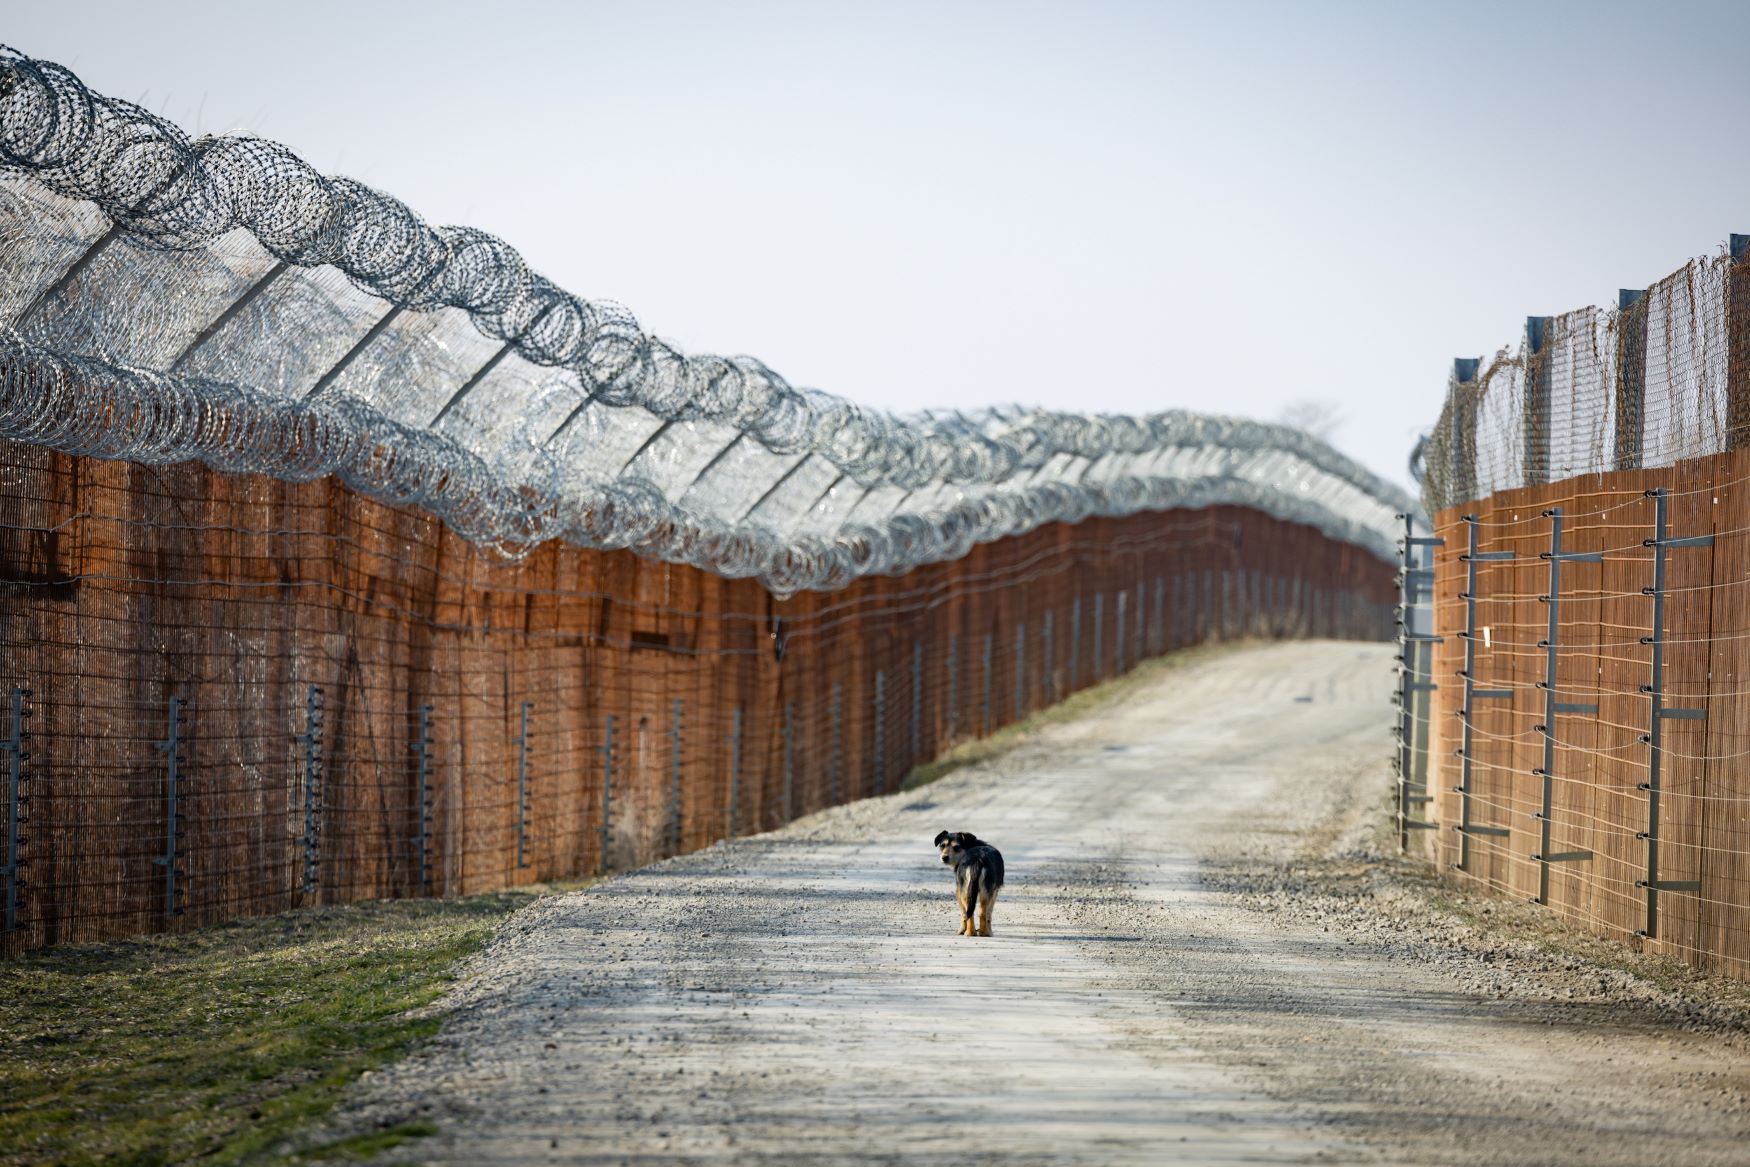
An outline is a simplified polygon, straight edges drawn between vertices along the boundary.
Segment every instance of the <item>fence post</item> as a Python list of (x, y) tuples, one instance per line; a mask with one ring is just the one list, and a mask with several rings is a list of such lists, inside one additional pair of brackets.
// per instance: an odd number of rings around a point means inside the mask
[(304, 748), (303, 784), (304, 833), (301, 840), (304, 859), (302, 891), (310, 895), (318, 889), (322, 761), (322, 693), (320, 687), (311, 683), (307, 690), (305, 732), (294, 737)]
[(831, 730), (830, 788), (829, 792), (832, 805), (839, 805), (843, 800), (842, 776), (843, 760), (842, 715), (841, 701), (842, 697), (842, 682), (835, 680), (832, 685), (830, 710)]
[(598, 847), (598, 875), (607, 870), (611, 825), (612, 796), (616, 726), (616, 715), (608, 714), (606, 718), (604, 741), (602, 747), (602, 797)]
[(1103, 639), (1104, 593), (1099, 591), (1094, 598), (1093, 629), (1093, 674), (1092, 681), (1097, 684), (1102, 678)]
[(521, 868), (528, 866), (526, 859), (526, 845), (531, 807), (527, 779), (529, 724), (532, 702), (523, 701), (520, 707), (520, 721), (519, 734), (512, 740), (518, 749), (517, 778), (518, 799), (517, 840), (516, 867)]
[(1132, 656), (1133, 666), (1140, 663), (1148, 654), (1147, 634), (1149, 626), (1146, 618), (1145, 589), (1143, 582), (1139, 581), (1135, 591), (1133, 650)]
[(1644, 453), (1644, 429), (1645, 365), (1647, 338), (1647, 304), (1644, 290), (1619, 289), (1619, 303), (1616, 321), (1616, 344), (1617, 372), (1615, 402), (1615, 469), (1641, 469)]
[(416, 756), (416, 817), (417, 827), (414, 840), (418, 856), (419, 888), (428, 887), (430, 882), (430, 834), (432, 801), (429, 790), (430, 732), (430, 717), (433, 706), (426, 704), (420, 707), (418, 738), (410, 745)]
[(1640, 738), (1649, 747), (1648, 780), (1644, 787), (1648, 799), (1647, 826), (1643, 836), (1647, 845), (1647, 877), (1635, 883), (1646, 892), (1646, 928), (1639, 934), (1650, 939), (1657, 936), (1658, 893), (1665, 891), (1700, 891), (1700, 880), (1661, 880), (1659, 873), (1660, 820), (1662, 780), (1662, 724), (1665, 719), (1706, 720), (1706, 707), (1686, 708), (1667, 707), (1664, 703), (1662, 668), (1665, 637), (1666, 549), (1712, 546), (1714, 535), (1670, 537), (1668, 530), (1668, 496), (1665, 488), (1655, 488), (1645, 493), (1655, 500), (1655, 535), (1647, 544), (1653, 549), (1653, 583), (1648, 591), (1653, 601), (1651, 635), (1644, 640), (1651, 645), (1650, 679), (1647, 689), (1651, 705), (1648, 733)]
[(1455, 358), (1448, 393), (1453, 405), (1449, 435), (1451, 496), (1443, 501), (1445, 505), (1471, 500), (1476, 494), (1476, 430), (1478, 395), (1481, 388), (1478, 382), (1479, 358)]
[(782, 741), (782, 800), (783, 822), (787, 823), (793, 820), (794, 814), (794, 735), (793, 726), (795, 705), (792, 701), (785, 704), (781, 731)]
[(1560, 628), (1561, 566), (1564, 561), (1602, 562), (1602, 552), (1581, 553), (1564, 551), (1562, 545), (1563, 513), (1559, 506), (1542, 512), (1551, 520), (1551, 545), (1545, 556), (1549, 562), (1548, 593), (1542, 597), (1548, 608), (1546, 637), (1543, 643), (1546, 656), (1544, 688), (1545, 706), (1543, 724), (1536, 728), (1544, 738), (1542, 766), (1534, 774), (1542, 779), (1541, 809), (1537, 816), (1540, 824), (1540, 847), (1533, 859), (1539, 864), (1539, 890), (1534, 902), (1548, 905), (1551, 863), (1585, 861), (1594, 858), (1591, 851), (1578, 850), (1556, 853), (1552, 851), (1553, 793), (1556, 742), (1555, 719), (1558, 714), (1598, 714), (1597, 703), (1566, 703), (1558, 700), (1558, 641)]
[(1526, 318), (1525, 337), (1526, 360), (1522, 425), (1522, 454), (1526, 485), (1540, 485), (1549, 482), (1552, 462), (1551, 441), (1551, 363), (1543, 349), (1553, 318), (1545, 316), (1530, 316)]
[(1215, 573), (1213, 569), (1205, 569), (1203, 573), (1201, 603), (1198, 609), (1196, 626), (1199, 632), (1199, 643), (1215, 639), (1218, 633), (1215, 615)]
[(1736, 450), (1750, 443), (1750, 257), (1750, 235), (1731, 233), (1728, 242), (1730, 264), (1725, 273), (1725, 335), (1727, 372), (1726, 383), (1726, 450)]
[(684, 750), (683, 699), (676, 698), (672, 700), (671, 726), (671, 775), (669, 833), (669, 855), (678, 855), (681, 849), (683, 808), (683, 762)]
[(738, 815), (742, 769), (743, 708), (738, 704), (733, 708), (730, 739), (731, 767), (727, 813), (727, 837), (732, 839), (737, 836)]
[(948, 670), (948, 703), (947, 736), (950, 743), (956, 740), (958, 735), (959, 685), (958, 635), (951, 635), (949, 639)]
[(1401, 549), (1399, 627), (1398, 760), (1398, 814), (1400, 851), (1407, 851), (1410, 830), (1435, 828), (1437, 824), (1417, 818), (1412, 808), (1430, 802), (1424, 781), (1417, 790), (1413, 752), (1416, 732), (1416, 707), (1422, 703), (1417, 694), (1430, 693), (1439, 688), (1431, 679), (1431, 669), (1419, 669), (1420, 646), (1442, 643), (1445, 638), (1420, 632), (1414, 626), (1413, 612), (1423, 598), (1432, 598), (1432, 568), (1417, 568), (1415, 548), (1444, 546), (1444, 538), (1415, 536), (1413, 517), (1402, 513), (1405, 532)]
[(1078, 689), (1081, 636), (1081, 599), (1078, 593), (1072, 602), (1071, 617), (1071, 637), (1067, 692), (1072, 693)]
[(1043, 616), (1042, 639), (1042, 688), (1044, 699), (1047, 705), (1055, 704), (1057, 699), (1054, 677), (1053, 610), (1047, 610)]
[(32, 757), (23, 747), (30, 735), (23, 727), (31, 712), (24, 703), (33, 695), (30, 690), (15, 686), (11, 691), (7, 738), (1, 747), (7, 753), (6, 778), (7, 816), (5, 862), (0, 874), (6, 881), (3, 928), (7, 932), (16, 931), (22, 863), (21, 850), (28, 842), (21, 830), (28, 821), (22, 810), (29, 802), (23, 788), (30, 778), (23, 765)]
[(1121, 675), (1125, 672), (1125, 633), (1128, 592), (1120, 588), (1115, 594), (1114, 676)]
[(1464, 559), (1467, 565), (1467, 588), (1460, 598), (1466, 602), (1467, 622), (1463, 637), (1465, 644), (1465, 666), (1461, 676), (1464, 682), (1464, 697), (1460, 712), (1463, 726), (1461, 751), (1460, 822), (1454, 828), (1460, 835), (1460, 858), (1456, 868), (1469, 871), (1470, 841), (1472, 836), (1506, 837), (1510, 833), (1508, 828), (1477, 825), (1471, 818), (1471, 800), (1473, 796), (1474, 725), (1474, 701), (1486, 699), (1511, 700), (1512, 689), (1478, 689), (1475, 682), (1477, 625), (1476, 620), (1477, 562), (1513, 560), (1516, 554), (1511, 551), (1481, 552), (1479, 548), (1479, 521), (1476, 515), (1465, 515), (1462, 520), (1468, 525), (1468, 549)]
[(988, 737), (993, 730), (992, 715), (993, 655), (993, 634), (987, 632), (983, 638), (982, 665), (983, 663), (982, 710), (982, 736)]
[(912, 664), (910, 744), (910, 764), (913, 768), (919, 763), (922, 751), (921, 735), (922, 727), (923, 646), (920, 639), (914, 641)]
[(1160, 655), (1170, 650), (1170, 639), (1167, 626), (1165, 602), (1166, 590), (1165, 579), (1158, 574), (1155, 578), (1154, 599), (1154, 618), (1152, 627), (1153, 639), (1153, 651), (1155, 655)]
[(1024, 651), (1026, 628), (1025, 623), (1017, 623), (1016, 628), (1013, 657), (1014, 677), (1013, 689), (1014, 703), (1014, 720), (1019, 722), (1025, 714)]
[(874, 732), (871, 785), (875, 794), (885, 794), (886, 776), (885, 758), (886, 732), (886, 687), (884, 670), (876, 670), (874, 682)]

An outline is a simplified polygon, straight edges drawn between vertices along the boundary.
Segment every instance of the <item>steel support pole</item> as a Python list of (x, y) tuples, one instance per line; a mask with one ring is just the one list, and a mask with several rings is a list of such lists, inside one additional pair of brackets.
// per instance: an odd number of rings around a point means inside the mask
[(1432, 570), (1416, 567), (1416, 547), (1444, 546), (1443, 538), (1415, 536), (1413, 517), (1404, 513), (1405, 534), (1401, 543), (1399, 633), (1398, 814), (1400, 851), (1407, 851), (1410, 830), (1434, 828), (1437, 824), (1422, 819), (1415, 809), (1431, 801), (1425, 790), (1415, 791), (1413, 745), (1416, 732), (1415, 719), (1419, 693), (1436, 691), (1430, 672), (1417, 669), (1421, 649), (1443, 639), (1415, 630), (1414, 612), (1423, 596), (1432, 596)]
[(670, 784), (670, 810), (668, 822), (668, 848), (670, 856), (680, 854), (682, 840), (684, 755), (683, 699), (675, 698), (672, 702), (671, 721)]
[(1545, 650), (1545, 680), (1541, 683), (1545, 700), (1543, 723), (1535, 728), (1543, 735), (1542, 765), (1533, 774), (1541, 778), (1542, 792), (1540, 810), (1536, 816), (1540, 824), (1540, 843), (1538, 852), (1532, 858), (1539, 864), (1539, 891), (1533, 902), (1549, 904), (1550, 863), (1591, 860), (1591, 851), (1554, 852), (1552, 838), (1555, 755), (1557, 743), (1555, 735), (1556, 717), (1561, 714), (1581, 713), (1594, 715), (1599, 711), (1596, 704), (1563, 703), (1558, 699), (1558, 643), (1560, 630), (1561, 568), (1564, 561), (1602, 562), (1602, 553), (1578, 553), (1565, 551), (1562, 546), (1563, 514), (1559, 506), (1542, 513), (1551, 520), (1551, 544), (1544, 556), (1549, 562), (1548, 591), (1541, 599), (1548, 606), (1546, 635), (1540, 646)]
[(7, 736), (2, 746), (6, 754), (5, 770), (7, 813), (4, 864), (0, 869), (0, 877), (6, 881), (2, 930), (9, 932), (18, 930), (19, 891), (21, 887), (22, 849), (28, 841), (22, 830), (29, 820), (23, 812), (29, 801), (24, 789), (30, 777), (24, 766), (31, 756), (24, 748), (31, 734), (23, 728), (31, 713), (26, 704), (32, 691), (19, 687), (11, 689)]
[(1475, 683), (1477, 632), (1477, 566), (1479, 562), (1512, 560), (1515, 554), (1511, 551), (1481, 552), (1479, 522), (1475, 515), (1467, 515), (1462, 517), (1468, 528), (1468, 547), (1464, 559), (1467, 569), (1467, 586), (1460, 598), (1466, 602), (1467, 622), (1463, 637), (1465, 644), (1465, 667), (1460, 675), (1464, 683), (1463, 705), (1459, 711), (1462, 718), (1461, 783), (1455, 790), (1460, 796), (1460, 822), (1453, 828), (1460, 834), (1460, 857), (1456, 869), (1468, 871), (1472, 836), (1506, 837), (1510, 834), (1507, 828), (1480, 825), (1472, 820), (1472, 800), (1474, 793), (1474, 719), (1475, 702), (1483, 699), (1511, 699), (1511, 689), (1481, 689)]
[(319, 836), (320, 832), (323, 758), (322, 690), (312, 683), (307, 690), (305, 732), (294, 737), (304, 750), (303, 791), (304, 828), (302, 839), (303, 861), (303, 892), (307, 895), (316, 893), (319, 883)]
[(529, 726), (532, 702), (521, 702), (519, 733), (513, 740), (518, 750), (517, 777), (518, 802), (516, 867), (522, 868), (527, 866), (526, 849), (531, 808), (528, 787), (528, 770)]
[(730, 741), (730, 777), (726, 818), (726, 836), (732, 839), (738, 835), (738, 817), (741, 790), (743, 757), (743, 707), (738, 704), (733, 708)]
[(177, 865), (184, 855), (181, 845), (182, 768), (187, 760), (180, 754), (182, 739), (181, 711), (187, 702), (185, 698), (171, 697), (167, 706), (167, 737), (154, 745), (166, 756), (166, 837), (164, 853), (152, 861), (165, 871), (165, 915), (170, 918), (181, 914), (179, 878), (187, 874)]
[(1657, 938), (1659, 893), (1670, 891), (1699, 892), (1700, 880), (1665, 880), (1660, 876), (1660, 846), (1663, 738), (1662, 724), (1667, 719), (1706, 720), (1706, 707), (1682, 708), (1666, 706), (1663, 688), (1664, 647), (1666, 636), (1666, 550), (1713, 545), (1713, 536), (1670, 537), (1668, 526), (1668, 494), (1663, 487), (1645, 492), (1655, 500), (1655, 536), (1643, 544), (1653, 549), (1653, 583), (1646, 593), (1652, 597), (1651, 635), (1642, 639), (1651, 646), (1650, 677), (1646, 690), (1650, 698), (1649, 730), (1640, 740), (1649, 747), (1648, 780), (1642, 786), (1648, 798), (1647, 825), (1642, 835), (1647, 845), (1646, 879), (1636, 882), (1646, 895), (1646, 928), (1639, 934), (1648, 938)]
[(989, 737), (993, 729), (992, 714), (993, 661), (993, 634), (987, 633), (983, 636), (982, 661), (981, 736)]
[(607, 871), (612, 817), (612, 796), (614, 776), (614, 757), (617, 722), (616, 715), (608, 714), (605, 719), (604, 738), (601, 748), (602, 764), (600, 823), (598, 830), (598, 874)]
[(877, 794), (885, 794), (886, 772), (886, 687), (884, 670), (877, 670), (874, 679), (874, 707), (873, 744), (871, 764), (871, 788)]
[(425, 888), (431, 883), (430, 862), (430, 833), (432, 814), (432, 800), (429, 787), (430, 775), (430, 718), (433, 706), (427, 704), (420, 707), (418, 717), (418, 737), (411, 745), (416, 761), (416, 829), (414, 840), (418, 863), (418, 887)]

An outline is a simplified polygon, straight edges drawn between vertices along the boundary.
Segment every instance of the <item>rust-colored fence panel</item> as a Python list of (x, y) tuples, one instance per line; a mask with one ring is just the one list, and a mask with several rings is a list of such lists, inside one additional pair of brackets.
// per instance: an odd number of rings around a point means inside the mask
[[(1731, 975), (1750, 975), (1750, 532), (1750, 451), (1738, 450), (1654, 469), (1618, 471), (1507, 491), (1439, 513), (1433, 599), (1435, 692), (1429, 705), (1432, 815), (1442, 829), (1423, 833), (1414, 844), (1427, 857), (1497, 891), (1538, 900), (1605, 936)], [(1559, 587), (1551, 592), (1550, 559), (1558, 510), (1561, 528)], [(1463, 676), (1472, 608), (1476, 612), (1471, 676)], [(1553, 695), (1549, 692), (1550, 610), (1555, 601)], [(1466, 559), (1474, 531), (1478, 556)]]
[(414, 509), (383, 506), (326, 480), (294, 484), (183, 465), (158, 468), (0, 446), (0, 696), (20, 704), (25, 778), (13, 788), (25, 823), (16, 880), (0, 879), (7, 910), (1, 950), (172, 929), (305, 905), (387, 896), (454, 895), (637, 865), (847, 800), (895, 790), (912, 767), (1162, 652), (1229, 635), (1386, 637), (1390, 630), (1391, 568), (1367, 551), (1245, 508), (1219, 507), (1051, 525), (894, 578), (866, 578), (836, 592), (778, 599), (758, 585), (665, 563), (551, 543), (512, 563), (480, 550)]

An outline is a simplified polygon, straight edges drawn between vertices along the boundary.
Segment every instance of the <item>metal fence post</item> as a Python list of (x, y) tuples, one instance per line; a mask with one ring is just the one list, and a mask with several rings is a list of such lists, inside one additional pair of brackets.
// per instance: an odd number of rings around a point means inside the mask
[(607, 870), (611, 825), (612, 797), (616, 727), (616, 715), (608, 714), (606, 718), (603, 743), (601, 747), (602, 759), (602, 796), (598, 848), (598, 874)]
[(1467, 565), (1467, 588), (1461, 596), (1467, 606), (1467, 623), (1463, 638), (1465, 643), (1464, 694), (1462, 708), (1461, 783), (1456, 792), (1460, 794), (1460, 823), (1453, 828), (1460, 834), (1460, 858), (1456, 868), (1468, 871), (1471, 836), (1505, 837), (1510, 833), (1507, 828), (1483, 826), (1472, 822), (1474, 739), (1474, 702), (1483, 699), (1511, 700), (1512, 689), (1478, 689), (1475, 682), (1477, 628), (1476, 615), (1477, 563), (1484, 561), (1507, 561), (1516, 557), (1513, 551), (1483, 552), (1479, 550), (1479, 521), (1475, 515), (1467, 515), (1462, 518), (1468, 525), (1468, 549), (1464, 559)]
[(737, 837), (738, 817), (742, 774), (743, 738), (743, 707), (738, 704), (733, 708), (730, 741), (731, 762), (726, 831), (727, 837), (732, 839)]
[(1067, 692), (1072, 694), (1079, 686), (1079, 670), (1081, 639), (1081, 599), (1078, 594), (1073, 601), (1071, 612), (1071, 637)]
[(983, 672), (981, 711), (981, 736), (989, 736), (993, 730), (992, 715), (993, 656), (993, 634), (987, 632), (983, 638), (982, 660)]
[(1214, 581), (1215, 573), (1213, 569), (1205, 569), (1203, 573), (1201, 600), (1197, 608), (1195, 627), (1199, 634), (1198, 639), (1199, 643), (1216, 638), (1217, 630), (1215, 615), (1215, 588)]
[(1114, 648), (1114, 675), (1122, 675), (1125, 670), (1125, 635), (1128, 593), (1121, 588), (1115, 594), (1115, 625)]
[(831, 726), (830, 791), (831, 805), (839, 805), (843, 800), (842, 776), (844, 763), (842, 715), (842, 682), (835, 680), (832, 685), (830, 710)]
[(1054, 704), (1057, 699), (1054, 675), (1053, 611), (1047, 610), (1043, 617), (1042, 640), (1042, 679), (1044, 699), (1047, 705)]
[(1548, 593), (1542, 598), (1548, 608), (1546, 637), (1543, 643), (1546, 656), (1544, 688), (1545, 706), (1543, 724), (1536, 728), (1543, 734), (1542, 766), (1533, 773), (1542, 779), (1541, 809), (1537, 816), (1540, 823), (1540, 846), (1533, 858), (1539, 865), (1539, 890), (1534, 902), (1548, 904), (1551, 862), (1587, 861), (1593, 858), (1592, 851), (1578, 850), (1556, 853), (1552, 851), (1553, 795), (1556, 741), (1555, 734), (1556, 716), (1560, 714), (1598, 714), (1597, 703), (1565, 703), (1558, 700), (1558, 640), (1560, 628), (1561, 566), (1564, 561), (1602, 562), (1602, 552), (1581, 553), (1564, 551), (1562, 545), (1563, 513), (1559, 506), (1543, 512), (1551, 521), (1551, 549), (1543, 555), (1549, 561)]
[(1143, 583), (1139, 580), (1135, 591), (1133, 644), (1132, 661), (1133, 667), (1141, 662), (1148, 654), (1147, 636), (1148, 630), (1148, 622), (1146, 617), (1145, 590)]
[(187, 874), (176, 865), (184, 856), (181, 846), (182, 767), (187, 761), (180, 753), (182, 740), (181, 712), (186, 702), (185, 698), (171, 697), (167, 703), (167, 739), (153, 744), (166, 755), (166, 836), (164, 853), (152, 861), (165, 869), (165, 914), (172, 917), (182, 914), (182, 906), (179, 902), (179, 878)]
[(531, 804), (528, 789), (528, 771), (529, 721), (533, 703), (525, 701), (520, 706), (520, 731), (513, 740), (518, 749), (517, 780), (518, 795), (517, 844), (516, 867), (527, 867), (526, 852), (527, 835), (531, 811)]
[(886, 752), (886, 687), (884, 670), (876, 670), (874, 682), (874, 734), (871, 779), (872, 788), (876, 794), (885, 794), (886, 772), (885, 762)]
[(1102, 679), (1104, 596), (1104, 592), (1095, 594), (1094, 601), (1093, 624), (1093, 680), (1096, 684)]
[(321, 783), (323, 763), (322, 691), (312, 683), (307, 690), (305, 732), (294, 737), (304, 748), (303, 783), (304, 832), (301, 840), (304, 860), (302, 890), (306, 895), (317, 891), (319, 872), (319, 839), (321, 812)]
[(958, 738), (959, 680), (958, 635), (951, 635), (949, 639), (949, 650), (947, 663), (948, 685), (947, 735), (950, 744)]
[(1648, 797), (1647, 826), (1644, 836), (1647, 846), (1647, 877), (1636, 884), (1646, 892), (1646, 929), (1640, 934), (1648, 938), (1657, 937), (1658, 893), (1666, 891), (1700, 891), (1700, 880), (1665, 880), (1659, 875), (1663, 737), (1662, 724), (1666, 719), (1706, 720), (1706, 707), (1676, 708), (1664, 705), (1663, 680), (1663, 650), (1665, 642), (1666, 549), (1712, 546), (1714, 535), (1671, 537), (1668, 530), (1668, 494), (1663, 487), (1645, 492), (1655, 500), (1655, 535), (1645, 543), (1653, 549), (1653, 583), (1648, 591), (1653, 601), (1651, 635), (1644, 640), (1651, 645), (1650, 679), (1647, 689), (1651, 702), (1649, 732), (1640, 738), (1649, 747), (1648, 780), (1644, 787)]
[(782, 799), (783, 821), (787, 823), (794, 819), (794, 702), (786, 702), (784, 710), (781, 732), (782, 740)]
[(1159, 655), (1170, 650), (1170, 640), (1166, 615), (1166, 583), (1162, 576), (1157, 575), (1155, 579), (1154, 598), (1154, 617), (1152, 625), (1152, 647), (1154, 654)]
[(28, 804), (28, 797), (23, 790), (30, 777), (23, 765), (32, 757), (23, 747), (30, 736), (23, 726), (31, 713), (25, 703), (33, 694), (27, 689), (15, 686), (11, 691), (7, 738), (1, 746), (6, 752), (6, 788), (7, 814), (4, 867), (0, 867), (0, 877), (6, 880), (3, 927), (7, 933), (18, 929), (19, 890), (23, 885), (21, 851), (28, 841), (21, 829), (29, 822), (23, 811)]
[(1397, 740), (1398, 819), (1400, 850), (1407, 851), (1409, 832), (1414, 829), (1434, 829), (1438, 824), (1420, 819), (1413, 809), (1432, 800), (1426, 793), (1426, 782), (1417, 783), (1413, 753), (1416, 734), (1416, 714), (1420, 694), (1436, 691), (1438, 687), (1431, 679), (1431, 671), (1418, 668), (1421, 647), (1443, 642), (1443, 638), (1418, 631), (1414, 626), (1414, 612), (1424, 598), (1432, 598), (1432, 570), (1415, 567), (1417, 546), (1444, 546), (1444, 540), (1437, 537), (1415, 537), (1413, 518), (1404, 513), (1405, 534), (1400, 545), (1399, 676)]
[(675, 698), (672, 702), (670, 810), (668, 829), (670, 855), (678, 855), (681, 850), (683, 806), (683, 762), (684, 752), (683, 721), (683, 699)]
[(428, 704), (420, 706), (418, 738), (410, 745), (416, 756), (416, 831), (413, 839), (418, 855), (418, 881), (421, 888), (430, 884), (430, 836), (432, 801), (429, 788), (430, 734), (430, 717), (433, 707)]
[(922, 751), (922, 699), (923, 677), (923, 648), (921, 640), (914, 640), (912, 664), (910, 744), (910, 766), (915, 767), (921, 759)]
[(1018, 722), (1023, 718), (1025, 711), (1025, 657), (1024, 650), (1026, 634), (1026, 627), (1024, 623), (1017, 623), (1016, 628), (1013, 657), (1014, 677), (1013, 681), (1014, 711), (1014, 720)]

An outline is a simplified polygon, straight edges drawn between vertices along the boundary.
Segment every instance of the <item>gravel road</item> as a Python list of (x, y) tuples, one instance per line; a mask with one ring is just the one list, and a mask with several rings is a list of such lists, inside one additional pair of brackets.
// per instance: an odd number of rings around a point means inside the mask
[[(833, 809), (771, 834), (725, 844), (537, 903), (513, 918), (448, 1003), (456, 1011), (439, 1039), (407, 1061), (368, 1077), (339, 1120), (351, 1131), (426, 1118), (440, 1133), (386, 1154), (387, 1161), (469, 1164), (1161, 1164), (1165, 1163), (1740, 1164), (1750, 1162), (1750, 1063), (1739, 1010), (1677, 996), (1613, 965), (1498, 939), (1370, 876), (1387, 792), (1389, 647), (1289, 642), (1194, 657), (1087, 717), (1043, 729), (1011, 753), (913, 792)], [(941, 828), (971, 830), (1003, 849), (1009, 874), (989, 939), (960, 937), (950, 878), (929, 844)]]

